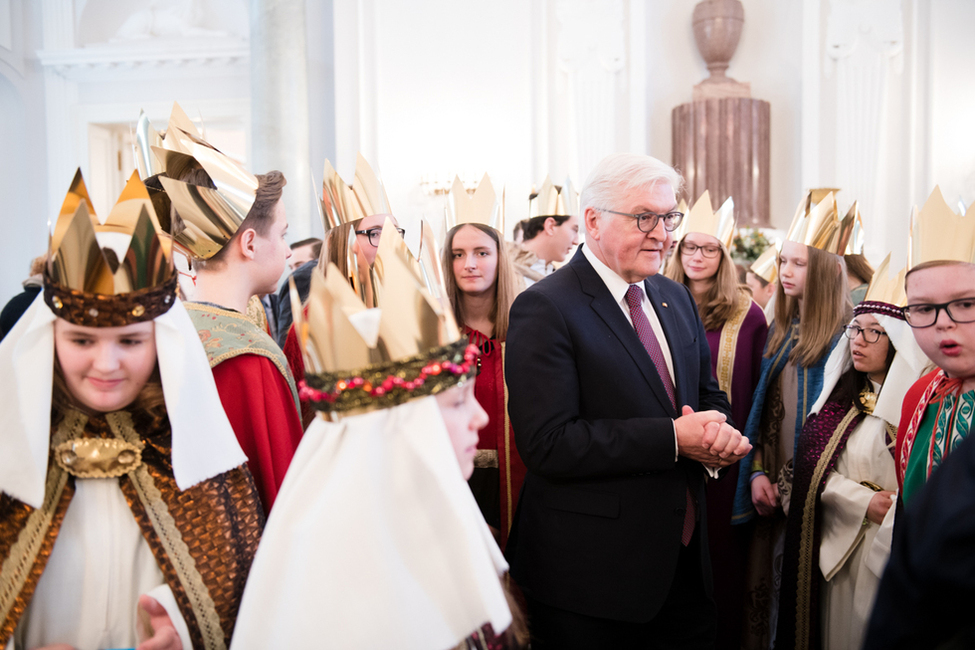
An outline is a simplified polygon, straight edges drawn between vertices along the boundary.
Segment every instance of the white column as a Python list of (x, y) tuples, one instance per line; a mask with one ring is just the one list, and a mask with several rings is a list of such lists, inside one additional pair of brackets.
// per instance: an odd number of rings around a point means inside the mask
[(307, 53), (305, 29), (305, 0), (251, 0), (250, 24), (251, 72), (251, 172), (262, 173), (274, 169), (282, 170), (288, 182), (284, 196), (293, 240), (307, 237), (312, 230), (312, 177), (310, 165)]
[(569, 164), (570, 174), (581, 183), (602, 157), (617, 151), (620, 145), (617, 138), (618, 92), (617, 81), (627, 66), (626, 33), (624, 29), (624, 0), (557, 0), (556, 15), (560, 24), (558, 43), (558, 61), (560, 69), (567, 74), (567, 94), (569, 102), (569, 129), (572, 139)]

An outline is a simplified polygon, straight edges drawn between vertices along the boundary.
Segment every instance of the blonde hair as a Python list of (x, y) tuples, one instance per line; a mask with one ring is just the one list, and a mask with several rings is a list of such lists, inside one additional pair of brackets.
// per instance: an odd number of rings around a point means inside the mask
[(446, 288), (458, 325), (465, 326), (465, 319), (463, 305), (463, 293), (457, 285), (453, 269), (452, 243), (456, 233), (464, 226), (471, 226), (488, 235), (496, 243), (498, 261), (494, 285), (495, 297), (490, 317), (494, 326), (492, 338), (504, 342), (507, 333), (510, 307), (517, 293), (517, 278), (506, 247), (498, 231), (488, 226), (477, 223), (464, 223), (456, 226), (449, 230), (446, 236), (442, 252), (442, 263)]
[[(718, 268), (711, 285), (705, 294), (703, 300), (697, 306), (705, 330), (712, 331), (720, 329), (725, 323), (733, 318), (737, 310), (739, 292), (743, 291), (738, 283), (737, 269), (729, 253), (723, 243), (719, 242), (721, 254)], [(683, 237), (668, 261), (664, 274), (667, 278), (689, 286), (690, 280), (684, 271), (680, 246), (684, 239)]]
[(829, 352), (831, 343), (839, 329), (851, 319), (852, 312), (845, 267), (839, 256), (808, 246), (808, 265), (801, 307), (798, 299), (786, 295), (780, 282), (777, 288), (773, 326), (766, 348), (765, 356), (771, 358), (781, 347), (790, 331), (793, 320), (798, 317), (798, 338), (789, 358), (806, 368), (816, 364)]

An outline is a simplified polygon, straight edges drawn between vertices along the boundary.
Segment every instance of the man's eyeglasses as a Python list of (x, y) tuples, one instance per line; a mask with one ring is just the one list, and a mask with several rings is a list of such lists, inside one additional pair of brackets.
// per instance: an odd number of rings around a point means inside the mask
[(954, 323), (966, 323), (975, 322), (975, 298), (963, 298), (944, 303), (934, 304), (920, 304), (908, 305), (902, 309), (905, 318), (911, 328), (926, 328), (934, 325), (937, 321), (942, 308)]
[(886, 332), (873, 328), (862, 328), (856, 325), (851, 324), (844, 327), (844, 333), (846, 337), (852, 341), (856, 339), (857, 335), (862, 335), (865, 342), (870, 344), (877, 343), (882, 336), (887, 336)]
[(681, 253), (690, 257), (694, 255), (699, 250), (705, 258), (716, 258), (721, 252), (721, 248), (717, 246), (702, 246), (689, 242), (685, 241), (680, 244), (680, 249)]
[[(365, 230), (360, 230), (354, 231), (356, 235), (363, 235), (368, 237), (369, 244), (374, 247), (378, 247), (382, 231), (382, 227), (376, 227)], [(401, 237), (404, 237), (406, 232), (404, 228), (395, 228)]]
[(684, 217), (683, 213), (676, 211), (669, 212), (664, 214), (659, 214), (652, 212), (647, 212), (635, 214), (615, 211), (606, 209), (599, 209), (600, 211), (630, 217), (636, 219), (638, 229), (642, 232), (649, 233), (655, 229), (659, 221), (663, 221), (665, 229), (672, 232), (678, 227)]

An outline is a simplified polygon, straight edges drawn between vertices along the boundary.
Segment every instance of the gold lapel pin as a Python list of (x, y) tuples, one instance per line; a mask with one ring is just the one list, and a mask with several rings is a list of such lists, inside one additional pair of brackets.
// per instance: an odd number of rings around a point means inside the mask
[(668, 304), (666, 302), (662, 302), (662, 306), (666, 308), (667, 306), (668, 308)]

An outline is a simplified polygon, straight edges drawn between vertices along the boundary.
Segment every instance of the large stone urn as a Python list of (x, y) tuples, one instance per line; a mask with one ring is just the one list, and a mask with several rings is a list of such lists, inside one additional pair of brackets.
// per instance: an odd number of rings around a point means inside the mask
[(740, 0), (702, 0), (693, 10), (692, 25), (697, 47), (709, 70), (709, 77), (693, 87), (692, 101), (675, 107), (672, 114), (672, 154), (675, 167), (681, 171), (686, 181), (686, 199), (692, 204), (706, 189), (719, 206), (727, 197), (733, 197), (739, 226), (769, 226), (770, 106), (768, 102), (751, 98), (750, 84), (737, 81), (725, 75), (736, 49), (744, 24), (744, 10)]
[(693, 14), (692, 23), (697, 48), (705, 61), (711, 77), (706, 81), (721, 83), (728, 79), (725, 74), (730, 61), (736, 50), (744, 23), (744, 10), (740, 0), (705, 0), (696, 4)]

